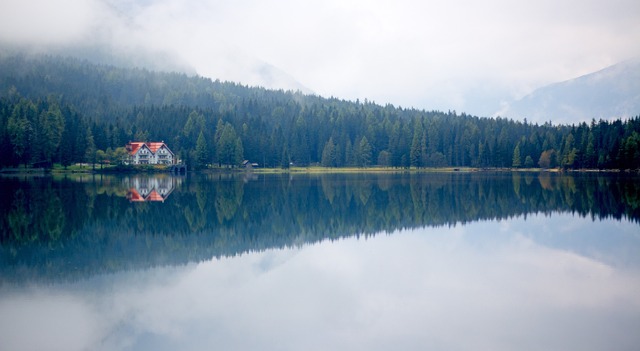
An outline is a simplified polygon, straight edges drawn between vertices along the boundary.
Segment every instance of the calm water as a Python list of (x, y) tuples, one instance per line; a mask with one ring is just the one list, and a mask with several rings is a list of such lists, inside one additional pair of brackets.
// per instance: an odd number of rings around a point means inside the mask
[(491, 174), (453, 174), (396, 175), (254, 176), (152, 177), (0, 178), (0, 350), (503, 350), (638, 350), (640, 336), (640, 177), (627, 175)]

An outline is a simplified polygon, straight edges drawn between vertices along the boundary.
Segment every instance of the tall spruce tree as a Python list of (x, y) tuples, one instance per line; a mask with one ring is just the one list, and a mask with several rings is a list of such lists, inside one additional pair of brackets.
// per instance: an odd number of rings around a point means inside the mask
[(201, 130), (197, 139), (195, 153), (196, 151), (196, 160), (195, 167), (198, 169), (206, 168), (209, 161), (209, 149), (203, 131)]
[(513, 152), (512, 163), (512, 167), (514, 168), (518, 168), (522, 166), (520, 148), (520, 143), (518, 142), (515, 147)]

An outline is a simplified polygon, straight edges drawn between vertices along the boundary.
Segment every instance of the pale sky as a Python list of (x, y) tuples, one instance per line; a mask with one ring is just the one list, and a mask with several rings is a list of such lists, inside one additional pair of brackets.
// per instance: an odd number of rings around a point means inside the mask
[[(365, 98), (376, 103), (424, 109), (451, 110), (485, 116), (491, 115), (499, 110), (501, 102), (520, 97), (544, 85), (577, 77), (625, 60), (640, 56), (640, 0), (546, 0), (524, 1), (494, 0), (477, 1), (465, 0), (395, 0), (391, 1), (299, 0), (198, 0), (3, 0), (0, 4), (0, 43), (74, 45), (88, 41), (109, 43), (114, 49), (130, 51), (140, 47), (173, 51), (200, 74), (211, 78), (284, 89), (293, 87), (287, 76), (319, 95), (353, 100)], [(265, 64), (284, 72), (267, 79), (263, 75)]]

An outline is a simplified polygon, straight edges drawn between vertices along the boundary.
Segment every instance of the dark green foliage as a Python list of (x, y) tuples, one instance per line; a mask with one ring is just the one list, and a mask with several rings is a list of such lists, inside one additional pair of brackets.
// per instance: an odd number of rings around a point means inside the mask
[(243, 161), (243, 149), (242, 142), (239, 137), (238, 137), (234, 128), (230, 123), (226, 123), (222, 128), (222, 131), (218, 140), (216, 148), (217, 152), (217, 160), (220, 165), (231, 166), (237, 166)]
[(526, 168), (530, 168), (534, 167), (534, 162), (531, 156), (527, 155), (525, 159), (524, 167)]
[(94, 162), (98, 150), (114, 150), (130, 141), (165, 141), (174, 152), (188, 164), (201, 161), (204, 150), (196, 151), (198, 138), (202, 134), (206, 143), (208, 162), (235, 167), (245, 159), (270, 167), (287, 167), (292, 163), (296, 165), (321, 164), (332, 167), (381, 165), (391, 167), (521, 167), (537, 163), (542, 167), (640, 169), (640, 116), (624, 121), (594, 121), (573, 126), (523, 123), (501, 118), (482, 118), (451, 112), (427, 111), (309, 96), (294, 92), (275, 91), (177, 74), (95, 65), (79, 60), (44, 57), (0, 56), (0, 145), (3, 151), (0, 167), (43, 162), (59, 162), (66, 166), (76, 162)]
[(372, 161), (372, 147), (365, 135), (360, 141), (358, 148), (358, 166), (363, 167), (367, 167), (371, 165)]
[(200, 131), (196, 144), (196, 150), (195, 148), (196, 158), (196, 168), (199, 169), (205, 168), (209, 162), (209, 155), (207, 143), (205, 139), (203, 131)]
[(336, 147), (333, 141), (333, 138), (330, 138), (325, 145), (323, 149), (321, 162), (322, 166), (327, 167), (336, 167), (337, 165), (336, 152)]
[(512, 165), (513, 168), (518, 168), (522, 166), (521, 157), (520, 147), (520, 143), (517, 143), (513, 152)]
[(130, 177), (96, 176), (91, 181), (48, 178), (0, 178), (0, 192), (5, 200), (0, 202), (0, 282), (36, 274), (39, 279), (54, 280), (158, 265), (184, 263), (253, 251), (319, 242), (323, 240), (396, 231), (400, 229), (459, 225), (480, 220), (497, 220), (536, 214), (567, 213), (582, 217), (627, 219), (637, 224), (640, 219), (640, 183), (637, 175), (622, 173), (586, 173), (566, 174), (551, 172), (527, 173), (454, 172), (422, 174), (413, 173), (397, 174), (260, 175), (253, 181), (240, 174), (211, 174), (182, 178), (165, 202), (130, 203), (125, 196), (131, 186)]

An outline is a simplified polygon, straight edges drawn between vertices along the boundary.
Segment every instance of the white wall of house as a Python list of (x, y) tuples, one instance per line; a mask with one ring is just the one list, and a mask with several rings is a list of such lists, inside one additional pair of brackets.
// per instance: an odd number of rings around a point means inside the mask
[(135, 164), (153, 164), (151, 163), (152, 155), (153, 155), (149, 148), (145, 145), (143, 145), (143, 146), (139, 148), (132, 158), (132, 163)]
[(168, 150), (166, 146), (163, 145), (163, 146), (159, 148), (154, 156), (155, 157), (154, 161), (158, 164), (173, 164), (173, 154)]
[(164, 145), (157, 150), (155, 154), (150, 150), (148, 146), (144, 145), (137, 150), (135, 154), (131, 156), (131, 164), (165, 164), (169, 165), (174, 163), (174, 156), (172, 152)]

